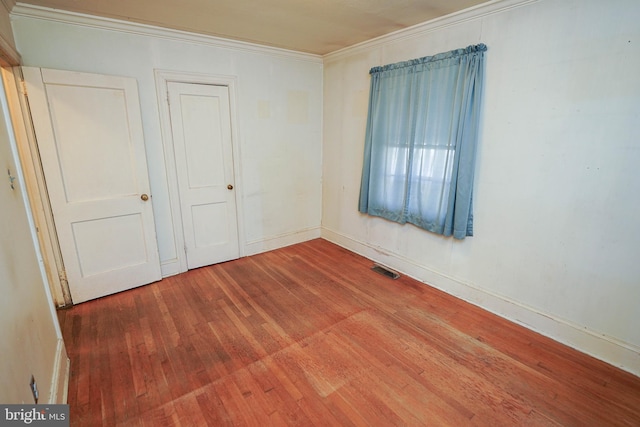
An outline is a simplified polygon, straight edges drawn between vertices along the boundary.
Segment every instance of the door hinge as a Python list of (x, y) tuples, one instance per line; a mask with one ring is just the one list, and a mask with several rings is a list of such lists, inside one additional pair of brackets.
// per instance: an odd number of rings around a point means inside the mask
[(23, 79), (21, 79), (20, 82), (20, 89), (22, 94), (26, 97), (28, 97), (27, 89), (25, 80)]
[(60, 272), (59, 270), (59, 277), (60, 281), (63, 286), (67, 286), (68, 285), (68, 281), (66, 272), (65, 270), (61, 270)]

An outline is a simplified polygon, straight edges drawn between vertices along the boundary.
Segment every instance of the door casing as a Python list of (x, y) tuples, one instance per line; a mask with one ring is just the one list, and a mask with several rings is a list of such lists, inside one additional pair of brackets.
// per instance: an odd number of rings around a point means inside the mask
[(4, 68), (3, 77), (5, 84), (10, 111), (31, 208), (37, 230), (37, 236), (54, 304), (58, 307), (64, 307), (72, 304), (71, 296), (66, 278), (66, 274), (50, 205), (40, 158), (30, 114), (21, 67), (14, 67), (10, 70)]

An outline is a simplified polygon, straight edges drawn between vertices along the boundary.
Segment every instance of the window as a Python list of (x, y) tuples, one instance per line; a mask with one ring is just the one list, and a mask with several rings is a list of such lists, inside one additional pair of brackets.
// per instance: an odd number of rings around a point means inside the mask
[(486, 46), (481, 44), (432, 56), (371, 69), (371, 87), (359, 208), (360, 212), (381, 217), (404, 224), (408, 222), (427, 230), (460, 239), (473, 235), (472, 195), (475, 156), (483, 80), (483, 62)]

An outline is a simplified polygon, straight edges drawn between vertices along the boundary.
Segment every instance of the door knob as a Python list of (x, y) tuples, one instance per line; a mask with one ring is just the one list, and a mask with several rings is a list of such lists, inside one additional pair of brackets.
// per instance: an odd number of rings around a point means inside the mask
[(229, 184), (228, 186), (227, 184), (227, 189), (230, 190), (234, 189), (233, 188), (233, 185)]
[(146, 194), (142, 194), (140, 198), (141, 198), (142, 201), (147, 201), (149, 198), (150, 197)]

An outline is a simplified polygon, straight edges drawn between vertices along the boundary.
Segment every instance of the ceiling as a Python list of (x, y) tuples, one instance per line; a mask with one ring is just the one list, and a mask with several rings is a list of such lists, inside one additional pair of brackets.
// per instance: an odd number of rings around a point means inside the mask
[(401, 29), (483, 3), (488, 0), (106, 0), (22, 0), (21, 3), (111, 18), (238, 40), (303, 52), (322, 55)]

